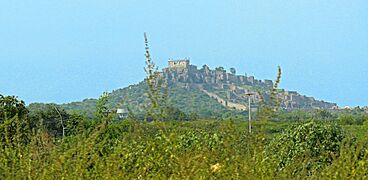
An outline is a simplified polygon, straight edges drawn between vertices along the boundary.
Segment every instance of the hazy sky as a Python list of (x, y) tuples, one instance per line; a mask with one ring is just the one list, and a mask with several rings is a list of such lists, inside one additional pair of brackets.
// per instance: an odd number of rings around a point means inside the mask
[(275, 79), (278, 64), (282, 66), (283, 72), (281, 87), (290, 90), (296, 90), (303, 94), (328, 101), (335, 102), (342, 106), (368, 105), (368, 0), (186, 0), (47, 0), (0, 0), (0, 94), (17, 95), (28, 104), (32, 102), (55, 102), (60, 103), (80, 100), (91, 97), (96, 98), (103, 92), (123, 87), (144, 80), (144, 53), (143, 32), (148, 32), (153, 58), (161, 68), (165, 66), (168, 58), (177, 58), (190, 57), (193, 64), (200, 66), (207, 64), (212, 68), (222, 66), (226, 68), (235, 67), (239, 74), (253, 75), (260, 79)]

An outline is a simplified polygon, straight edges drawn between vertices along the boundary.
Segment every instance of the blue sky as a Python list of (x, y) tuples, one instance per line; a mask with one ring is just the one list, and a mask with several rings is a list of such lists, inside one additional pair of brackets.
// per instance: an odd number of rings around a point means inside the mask
[(283, 69), (281, 88), (298, 91), (302, 94), (337, 103), (341, 106), (368, 105), (368, 1), (360, 0), (230, 0), (223, 1), (213, 0), (138, 0), (24, 0), (20, 1), (2, 0), (0, 4), (0, 94), (16, 95), (28, 102), (54, 102), (61, 103), (97, 97), (104, 91), (109, 91), (141, 81), (144, 77), (144, 54), (143, 31), (148, 33), (153, 56), (159, 67), (164, 67), (168, 58), (190, 57), (193, 64), (200, 66), (207, 64), (212, 68), (222, 66), (226, 68), (235, 67), (239, 74), (247, 73), (261, 79), (274, 79), (279, 64)]

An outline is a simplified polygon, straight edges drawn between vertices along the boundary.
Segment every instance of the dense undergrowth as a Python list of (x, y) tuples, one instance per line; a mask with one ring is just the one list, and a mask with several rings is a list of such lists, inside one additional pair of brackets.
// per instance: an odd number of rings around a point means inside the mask
[(272, 134), (261, 131), (261, 126), (266, 126), (267, 131), (271, 132), (270, 128), (275, 126), (258, 123), (255, 126), (255, 133), (251, 134), (245, 131), (246, 123), (237, 121), (202, 120), (190, 122), (155, 122), (147, 123), (143, 122), (127, 121), (107, 125), (97, 124), (83, 133), (62, 138), (53, 138), (47, 133), (40, 131), (29, 134), (29, 138), (26, 142), (21, 139), (21, 131), (10, 139), (0, 142), (0, 179), (102, 179), (141, 179), (152, 178), (156, 179), (217, 178), (251, 179), (300, 178), (368, 178), (368, 151), (364, 143), (364, 139), (355, 139), (351, 137), (339, 126), (331, 122), (311, 121), (300, 123), (295, 123), (280, 133)]

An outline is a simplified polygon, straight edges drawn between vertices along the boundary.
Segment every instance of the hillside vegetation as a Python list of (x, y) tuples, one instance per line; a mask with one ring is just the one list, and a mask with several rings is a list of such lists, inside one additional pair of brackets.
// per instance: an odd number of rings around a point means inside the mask
[[(356, 178), (361, 179), (368, 178), (368, 168), (367, 131), (357, 139), (355, 127), (368, 128), (366, 118), (361, 125), (355, 125), (343, 126), (331, 121), (321, 120), (301, 120), (293, 122), (270, 122), (266, 123), (256, 122), (252, 135), (247, 130), (248, 125), (245, 121), (223, 120), (203, 120), (183, 122), (178, 121), (156, 122), (149, 123), (130, 120), (106, 124), (98, 120), (90, 120), (70, 115), (64, 119), (69, 128), (64, 138), (58, 126), (37, 125), (32, 128), (26, 125), (26, 119), (21, 119), (17, 116), (1, 120), (0, 132), (2, 139), (0, 143), (0, 179), (21, 179), (25, 177), (31, 179), (145, 179), (149, 178), (158, 179), (216, 178), (235, 179), (292, 179), (296, 178), (327, 179), (349, 179)], [(58, 118), (50, 116), (54, 123), (60, 122)], [(50, 115), (58, 113), (49, 109)]]
[[(221, 117), (223, 113), (230, 112), (234, 111), (226, 108), (220, 104), (214, 99), (209, 97), (208, 95), (197, 89), (186, 89), (179, 86), (169, 86), (169, 97), (170, 101), (175, 107), (188, 114), (195, 113), (202, 117), (213, 118), (217, 117)], [(114, 91), (109, 94), (109, 107), (120, 107), (124, 108), (128, 107), (137, 114), (144, 115), (145, 106), (149, 101), (147, 94), (147, 87), (144, 82), (139, 84), (130, 86), (126, 88), (120, 89)], [(75, 112), (84, 113), (88, 115), (93, 116), (97, 99), (88, 99), (81, 102), (77, 102), (66, 104), (61, 105), (64, 109), (70, 112)]]

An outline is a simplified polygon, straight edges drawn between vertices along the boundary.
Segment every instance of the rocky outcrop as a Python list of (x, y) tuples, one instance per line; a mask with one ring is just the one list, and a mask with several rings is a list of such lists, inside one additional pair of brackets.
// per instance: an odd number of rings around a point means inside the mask
[[(168, 67), (163, 69), (160, 73), (161, 78), (165, 81), (167, 85), (180, 84), (187, 88), (199, 88), (208, 95), (216, 100), (225, 107), (238, 109), (239, 110), (243, 110), (247, 108), (246, 104), (248, 103), (248, 99), (245, 93), (251, 93), (255, 94), (252, 98), (252, 103), (255, 107), (258, 103), (259, 105), (260, 97), (257, 92), (262, 92), (262, 96), (265, 97), (269, 96), (269, 92), (273, 85), (274, 84), (272, 80), (258, 80), (253, 76), (241, 75), (237, 75), (235, 68), (231, 68), (231, 73), (227, 73), (223, 67), (219, 67), (212, 70), (205, 64), (200, 70), (195, 65), (191, 65), (189, 59), (182, 60), (169, 60)], [(281, 108), (288, 110), (299, 109), (331, 109), (336, 106), (336, 104), (322, 101), (315, 100), (314, 98), (301, 95), (298, 92), (281, 90), (277, 95), (280, 100)], [(225, 93), (225, 95), (221, 96), (217, 93)]]

